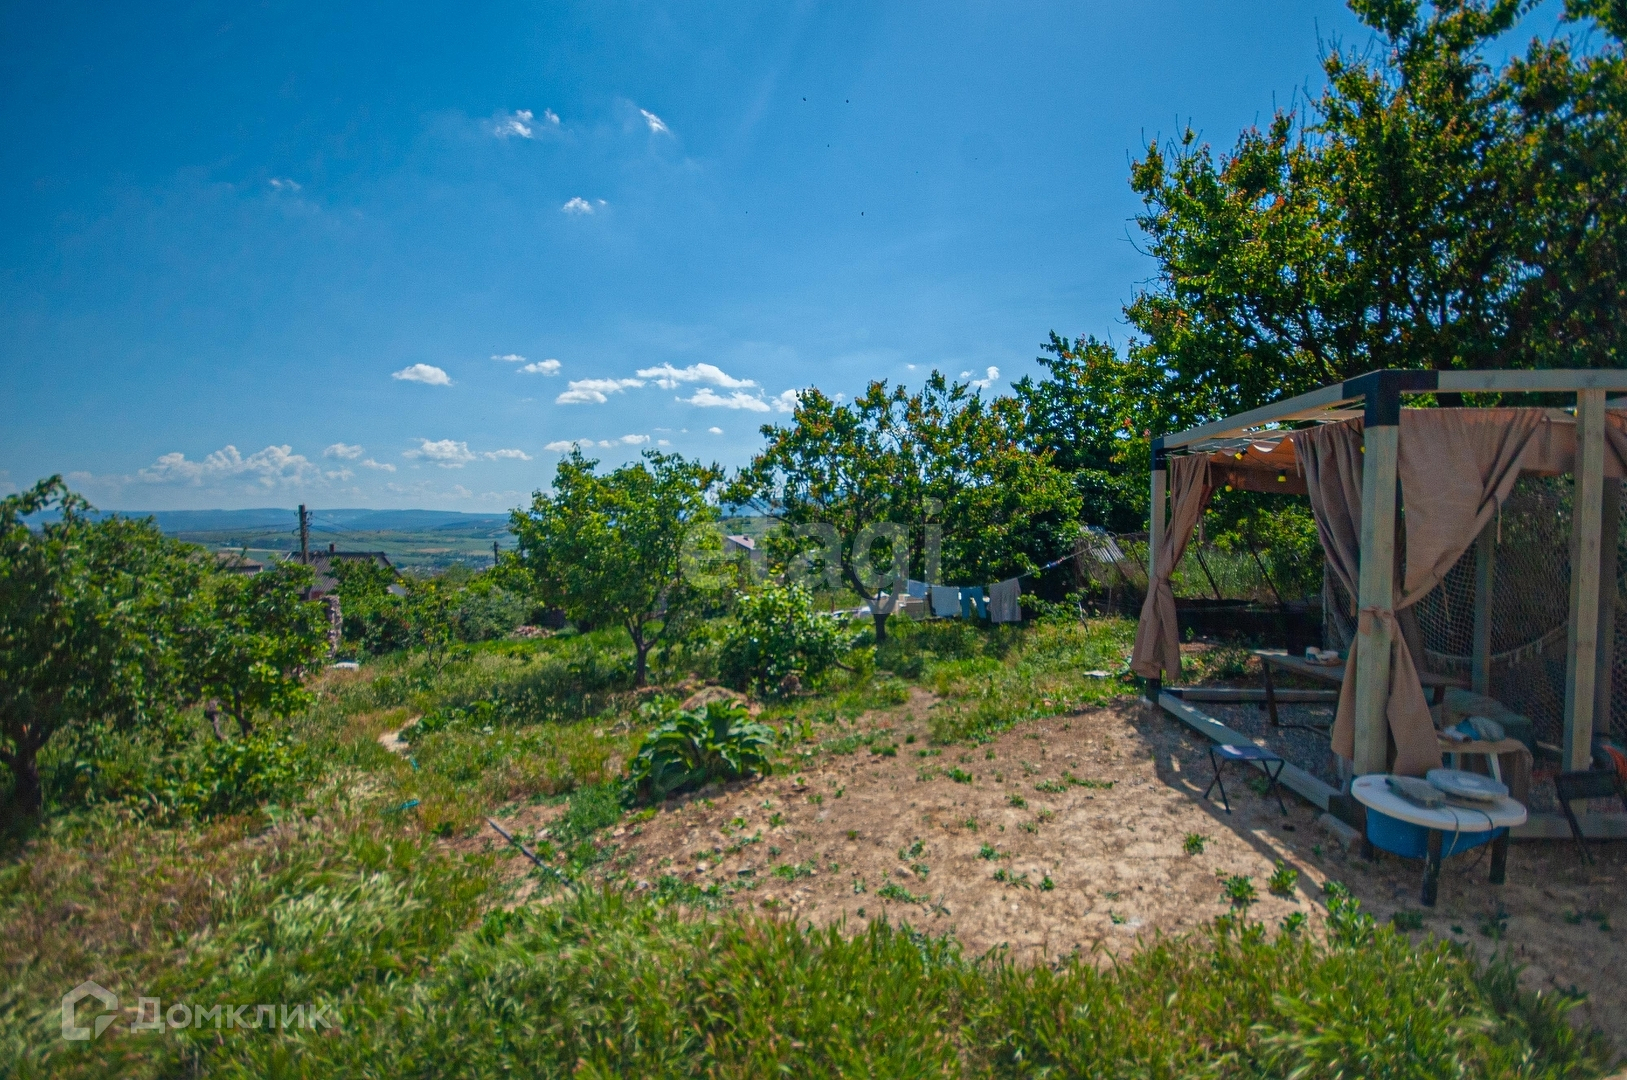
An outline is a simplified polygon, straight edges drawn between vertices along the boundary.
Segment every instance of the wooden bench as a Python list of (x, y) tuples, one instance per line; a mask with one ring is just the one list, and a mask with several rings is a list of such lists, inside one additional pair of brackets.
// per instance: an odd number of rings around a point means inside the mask
[[(1261, 661), (1265, 700), (1271, 724), (1275, 727), (1288, 727), (1325, 729), (1324, 725), (1284, 725), (1280, 723), (1272, 674), (1274, 668), (1328, 683), (1343, 684), (1345, 665), (1343, 661), (1335, 664), (1316, 664), (1282, 650), (1269, 650), (1261, 649), (1252, 651)], [(1419, 676), (1422, 686), (1433, 691), (1432, 705), (1439, 706), (1444, 700), (1448, 687), (1468, 688), (1469, 681), (1460, 677), (1420, 672)]]

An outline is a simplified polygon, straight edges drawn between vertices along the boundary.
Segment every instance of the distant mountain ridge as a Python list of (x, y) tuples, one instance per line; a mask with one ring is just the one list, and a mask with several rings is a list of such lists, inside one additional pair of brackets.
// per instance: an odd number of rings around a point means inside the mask
[[(425, 531), (445, 528), (460, 529), (475, 526), (507, 525), (508, 513), (474, 513), (428, 510), (310, 509), (313, 527), (320, 530), (321, 526), (339, 527), (348, 531)], [(122, 511), (99, 513), (99, 516), (114, 516), (135, 519), (151, 517), (163, 532), (170, 534), (240, 530), (297, 529), (297, 511), (293, 508), (258, 508), (237, 510)], [(55, 514), (46, 514), (41, 519), (55, 518)]]

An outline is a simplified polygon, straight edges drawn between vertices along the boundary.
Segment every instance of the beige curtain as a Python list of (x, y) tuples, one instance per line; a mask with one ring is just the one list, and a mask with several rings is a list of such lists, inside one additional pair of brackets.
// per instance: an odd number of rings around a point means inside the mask
[(1184, 554), (1195, 527), (1210, 498), (1210, 463), (1207, 456), (1193, 455), (1169, 459), (1171, 503), (1170, 519), (1157, 554), (1157, 577), (1151, 581), (1138, 624), (1132, 655), (1131, 668), (1134, 673), (1149, 679), (1178, 679), (1181, 671), (1176, 610), (1170, 581), (1172, 573)]
[[(1390, 612), (1370, 607), (1359, 612), (1359, 631), (1370, 634), (1375, 619), (1387, 624), (1392, 645), (1387, 718), (1395, 753), (1392, 769), (1400, 775), (1419, 775), (1441, 763), (1432, 718), (1396, 613), (1406, 611), (1438, 583), (1474, 541), (1508, 495), (1528, 459), (1545, 467), (1568, 466), (1574, 459), (1574, 435), (1536, 409), (1433, 409), (1403, 410), (1400, 421), (1398, 471), (1405, 511), (1405, 565)], [(1352, 421), (1294, 434), (1295, 447), (1307, 476), (1313, 510), (1328, 558), (1350, 595), (1357, 597), (1355, 560), (1350, 555), (1361, 526), (1361, 423)], [(1353, 644), (1347, 663), (1332, 738), (1334, 751), (1347, 758), (1354, 756), (1354, 679), (1358, 648)], [(1612, 429), (1612, 448), (1627, 448), (1627, 435)]]

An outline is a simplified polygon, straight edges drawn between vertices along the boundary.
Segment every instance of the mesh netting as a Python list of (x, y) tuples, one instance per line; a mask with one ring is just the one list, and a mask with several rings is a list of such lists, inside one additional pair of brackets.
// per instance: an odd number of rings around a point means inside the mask
[[(1512, 710), (1531, 718), (1538, 740), (1558, 746), (1562, 739), (1569, 607), (1572, 477), (1522, 477), (1501, 510), (1493, 563), (1490, 695)], [(1428, 671), (1467, 677), (1472, 668), (1476, 551), (1472, 545), (1437, 587), (1415, 606)], [(1618, 739), (1627, 733), (1627, 647), (1627, 605), (1627, 527), (1618, 530), (1617, 570), (1614, 606), (1617, 642), (1611, 667), (1611, 716), (1596, 718), (1596, 731), (1610, 730)], [(1354, 634), (1352, 603), (1330, 571), (1324, 578), (1325, 635), (1330, 646), (1347, 649)]]

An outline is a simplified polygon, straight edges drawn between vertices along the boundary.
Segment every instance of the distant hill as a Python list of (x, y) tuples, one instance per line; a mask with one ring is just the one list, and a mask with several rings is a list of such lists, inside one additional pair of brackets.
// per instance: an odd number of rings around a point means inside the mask
[[(449, 527), (457, 530), (485, 526), (506, 527), (508, 513), (472, 513), (426, 510), (312, 509), (313, 525), (328, 525), (351, 531), (423, 531)], [(297, 512), (293, 507), (233, 510), (119, 511), (119, 516), (129, 518), (152, 517), (160, 529), (170, 534), (287, 528), (297, 528)]]

